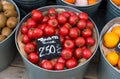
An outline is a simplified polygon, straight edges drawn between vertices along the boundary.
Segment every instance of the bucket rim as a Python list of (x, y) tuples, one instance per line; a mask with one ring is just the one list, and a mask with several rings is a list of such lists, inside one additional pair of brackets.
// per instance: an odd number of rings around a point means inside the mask
[(114, 3), (113, 2), (112, 0), (107, 0), (111, 2), (111, 4), (120, 10), (120, 7), (118, 6)]
[(12, 3), (14, 5), (18, 15), (17, 20), (18, 18), (18, 22), (16, 26), (11, 33), (11, 34), (7, 36), (4, 40), (0, 42), (0, 44), (2, 44), (8, 40), (15, 32), (18, 24), (19, 24), (20, 20), (20, 12), (18, 7), (14, 1), (12, 0), (8, 0), (8, 2)]
[(101, 3), (102, 1), (103, 0), (99, 0), (95, 3), (90, 5), (85, 6), (81, 6), (72, 4), (69, 3), (64, 1), (65, 0), (61, 0), (62, 2), (68, 5), (75, 7), (82, 7), (80, 8), (90, 7)]
[[(106, 23), (100, 34), (100, 40), (99, 41), (100, 41), (99, 47), (102, 55), (106, 63), (107, 62), (107, 63), (111, 68), (118, 72), (118, 73), (120, 73), (120, 70), (117, 69), (118, 69), (111, 65), (107, 60), (104, 54), (102, 49), (102, 51), (101, 44), (102, 44), (102, 38), (104, 34), (101, 34), (104, 33), (104, 29), (107, 28), (108, 31), (110, 29), (110, 27), (108, 29), (107, 26), (109, 25), (109, 26), (112, 26), (113, 24), (110, 24), (111, 22), (115, 21), (116, 19), (119, 19), (120, 20), (120, 17), (113, 18), (112, 20), (109, 21), (107, 24)], [(107, 32), (106, 30), (105, 32)], [(120, 22), (117, 22), (120, 23)], [(115, 24), (115, 23), (114, 23)], [(109, 24), (110, 24), (110, 25)]]
[[(98, 48), (99, 40), (98, 42), (99, 36), (99, 32), (95, 23), (89, 16), (89, 18), (94, 24), (97, 35), (97, 44), (95, 49), (91, 57), (88, 59), (83, 63), (73, 68), (69, 69), (62, 70), (58, 71), (53, 70), (49, 70), (39, 67), (36, 65), (32, 63), (19, 52), (21, 52), (18, 46), (17, 41), (17, 37), (20, 26), (24, 20), (28, 17), (29, 17), (29, 16), (31, 12), (29, 12), (26, 16), (25, 15), (17, 26), (17, 28), (15, 34), (15, 42), (17, 49), (22, 57), (22, 59), (23, 57), (25, 61), (31, 65), (35, 67), (44, 71), (53, 72), (54, 73), (59, 72), (57, 73), (62, 72), (66, 72), (71, 71), (75, 69), (80, 67), (81, 66), (82, 66), (87, 63), (89, 62), (87, 61), (90, 61), (92, 59), (96, 52)], [(60, 5), (51, 5), (47, 6), (38, 8), (38, 10), (46, 8), (54, 7), (55, 8), (65, 8), (63, 9), (68, 8), (66, 9), (70, 8), (68, 9), (73, 9), (77, 12), (83, 12), (79, 10), (72, 7)]]

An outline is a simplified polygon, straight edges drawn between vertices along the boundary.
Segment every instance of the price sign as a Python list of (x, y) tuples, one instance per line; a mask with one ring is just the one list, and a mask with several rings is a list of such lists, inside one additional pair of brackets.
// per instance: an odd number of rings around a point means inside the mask
[(54, 58), (59, 57), (62, 49), (59, 36), (51, 36), (49, 37), (45, 37), (37, 39), (37, 49), (39, 56), (39, 57), (41, 60), (46, 59), (50, 59)]
[(119, 42), (116, 47), (115, 50), (118, 52), (120, 52), (120, 42)]

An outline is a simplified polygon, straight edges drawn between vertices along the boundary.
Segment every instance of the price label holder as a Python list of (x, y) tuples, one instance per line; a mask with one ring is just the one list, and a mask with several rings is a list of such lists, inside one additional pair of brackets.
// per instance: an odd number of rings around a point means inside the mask
[(120, 52), (120, 40), (119, 42), (115, 48), (115, 51)]
[(62, 49), (60, 41), (60, 37), (56, 35), (57, 36), (53, 36), (40, 38), (37, 39), (37, 51), (39, 55), (40, 60), (47, 59), (51, 59), (55, 58), (60, 57), (60, 54)]

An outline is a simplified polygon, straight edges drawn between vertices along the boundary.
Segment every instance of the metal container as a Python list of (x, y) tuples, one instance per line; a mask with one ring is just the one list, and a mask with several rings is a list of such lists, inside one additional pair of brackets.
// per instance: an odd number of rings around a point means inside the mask
[[(1, 71), (8, 67), (11, 63), (15, 57), (18, 52), (16, 47), (15, 44), (14, 40), (15, 42), (14, 35), (15, 37), (15, 32), (16, 28), (14, 28), (14, 29), (10, 35), (1, 42), (0, 43), (0, 71)], [(15, 7), (18, 14), (18, 23), (20, 20), (20, 14), (19, 10), (17, 6), (12, 0), (7, 0), (10, 2), (13, 4), (14, 4)]]
[[(92, 56), (85, 62), (82, 64), (71, 69), (62, 70), (60, 71), (48, 70), (41, 68), (34, 64), (33, 64), (30, 62), (29, 61), (26, 57), (22, 54), (17, 42), (17, 39), (19, 31), (21, 24), (27, 20), (27, 18), (31, 17), (30, 16), (30, 13), (28, 14), (22, 19), (17, 28), (15, 36), (15, 40), (18, 51), (19, 49), (19, 53), (20, 53), (23, 60), (26, 68), (28, 71), (29, 79), (41, 79), (39, 78), (44, 79), (83, 79), (85, 72), (88, 67), (88, 65), (90, 61), (96, 52), (98, 45), (99, 34), (97, 28), (95, 24), (94, 24), (95, 26), (96, 34), (97, 32), (96, 38), (97, 42), (96, 40), (97, 43), (94, 51)], [(57, 9), (57, 8), (61, 8), (66, 10), (69, 11), (73, 11), (78, 13), (80, 12), (82, 12), (76, 9), (71, 7), (65, 6), (53, 5), (55, 6), (51, 5), (53, 6), (48, 6), (40, 8), (38, 9), (43, 12), (46, 11), (48, 11), (49, 8), (53, 8), (53, 7)], [(95, 23), (91, 20), (93, 19), (90, 19), (93, 23)]]
[(113, 19), (113, 18), (120, 17), (120, 7), (119, 7), (112, 2), (112, 0), (107, 0), (107, 5), (106, 14), (106, 18), (105, 16), (106, 20), (106, 23)]
[(20, 8), (27, 12), (29, 12), (33, 9), (34, 9), (45, 6), (47, 4), (47, 0), (12, 0), (20, 7), (22, 7)]
[(115, 18), (110, 21), (106, 24), (101, 32), (100, 37), (100, 44), (99, 45), (101, 53), (100, 58), (99, 66), (98, 71), (98, 79), (119, 79), (120, 77), (120, 70), (119, 70), (111, 65), (106, 59), (104, 53), (103, 55), (102, 44), (102, 38), (104, 33), (109, 29), (110, 29), (110, 27), (116, 23), (120, 23), (120, 17), (116, 17), (118, 18)]
[(73, 7), (80, 10), (88, 13), (90, 17), (93, 17), (98, 9), (102, 1), (103, 0), (98, 0), (97, 3), (96, 3), (92, 5), (84, 6), (78, 6), (73, 4), (67, 3), (63, 0), (56, 0), (56, 3), (59, 5), (65, 5)]

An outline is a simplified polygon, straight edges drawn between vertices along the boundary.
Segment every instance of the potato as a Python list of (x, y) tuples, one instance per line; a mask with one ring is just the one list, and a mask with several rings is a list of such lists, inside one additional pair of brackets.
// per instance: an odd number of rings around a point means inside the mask
[(7, 27), (11, 28), (12, 29), (16, 27), (18, 20), (16, 17), (9, 17), (6, 23)]

